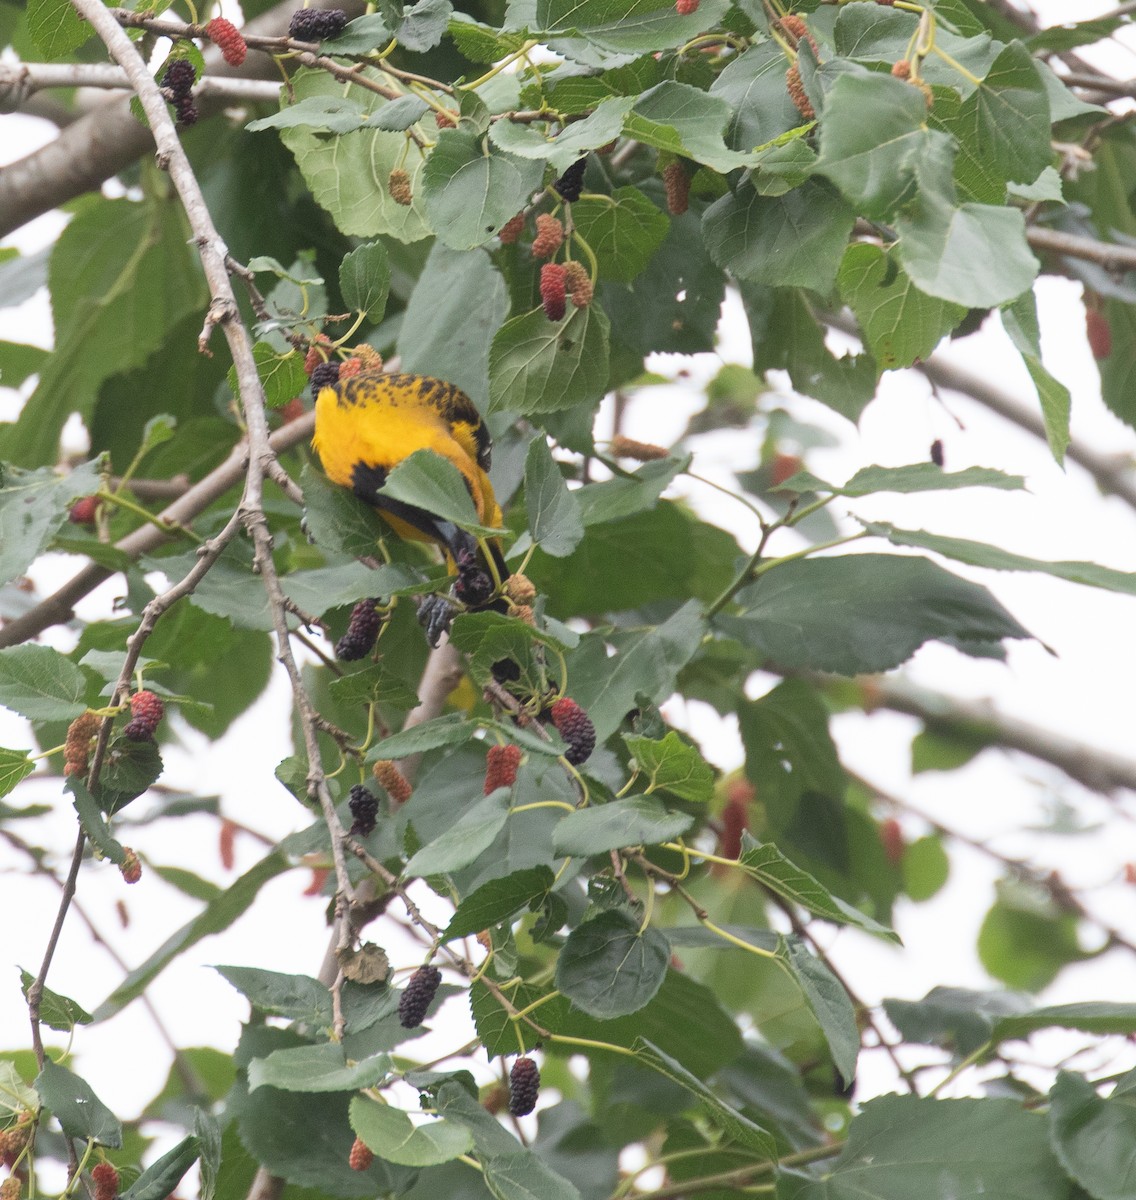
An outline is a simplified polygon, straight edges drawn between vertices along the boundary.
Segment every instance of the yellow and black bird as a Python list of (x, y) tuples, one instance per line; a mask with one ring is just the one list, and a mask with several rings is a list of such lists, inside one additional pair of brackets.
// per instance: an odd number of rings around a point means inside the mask
[[(479, 540), (453, 523), (424, 508), (391, 498), (380, 492), (390, 471), (418, 450), (429, 449), (452, 463), (465, 479), (480, 525), (499, 528), (503, 518), (488, 475), (491, 458), (491, 438), (471, 398), (452, 384), (425, 376), (367, 371), (320, 388), (316, 400), (313, 444), (327, 477), (372, 505), (400, 537), (437, 543), (444, 549), (449, 567), (457, 575), (453, 594), (470, 608), (485, 607), (510, 574), (498, 539)], [(441, 596), (430, 597), (419, 612), (432, 645), (448, 625), (449, 605)]]

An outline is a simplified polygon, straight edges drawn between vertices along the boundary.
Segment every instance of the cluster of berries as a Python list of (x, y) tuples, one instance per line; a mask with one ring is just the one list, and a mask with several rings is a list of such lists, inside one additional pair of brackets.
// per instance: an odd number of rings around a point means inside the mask
[(205, 35), (221, 50), (223, 58), (230, 66), (238, 67), (243, 64), (247, 55), (248, 47), (243, 36), (233, 23), (223, 17), (216, 17), (209, 21), (204, 28)]
[(594, 295), (594, 286), (588, 271), (580, 262), (573, 260), (565, 263), (547, 263), (542, 266), (540, 278), (540, 295), (545, 313), (550, 321), (559, 321), (565, 316), (566, 302), (570, 298), (575, 308), (589, 307)]
[(130, 703), (132, 718), (123, 729), (124, 736), (129, 740), (139, 742), (151, 740), (164, 715), (164, 707), (160, 698), (149, 690), (141, 690), (130, 696)]
[(12, 1127), (0, 1132), (0, 1160), (6, 1168), (12, 1168), (30, 1140), (32, 1125), (30, 1116), (25, 1112)]
[(437, 968), (427, 965), (417, 969), (411, 977), (399, 1000), (398, 1011), (400, 1023), (406, 1029), (417, 1028), (424, 1019), (441, 981), (441, 973)]
[(379, 807), (378, 798), (363, 785), (358, 784), (351, 787), (349, 795), (349, 809), (353, 818), (353, 823), (349, 831), (351, 835), (366, 837), (374, 830)]
[(169, 63), (161, 79), (161, 86), (169, 92), (169, 98), (175, 110), (178, 125), (184, 127), (192, 126), (198, 120), (198, 113), (191, 90), (196, 80), (196, 68), (186, 58), (177, 58)]
[(341, 34), (347, 25), (347, 13), (339, 9), (324, 9), (302, 8), (292, 14), (289, 27), (289, 37), (299, 41), (311, 43), (335, 38)]

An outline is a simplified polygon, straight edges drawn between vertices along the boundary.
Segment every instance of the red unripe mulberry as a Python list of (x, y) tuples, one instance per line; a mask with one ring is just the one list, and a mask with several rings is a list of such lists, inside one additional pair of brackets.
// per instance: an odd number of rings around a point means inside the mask
[(112, 1200), (118, 1193), (120, 1182), (119, 1171), (109, 1162), (104, 1161), (97, 1164), (92, 1170), (92, 1178), (95, 1183), (95, 1200)]
[(373, 1151), (360, 1138), (356, 1137), (349, 1154), (349, 1168), (354, 1171), (366, 1171), (371, 1165), (374, 1158)]
[(524, 227), (525, 221), (525, 215), (523, 211), (518, 213), (502, 226), (498, 234), (500, 242), (504, 245), (514, 244), (518, 239)]
[(237, 28), (228, 20), (222, 17), (216, 17), (209, 21), (205, 27), (205, 34), (221, 51), (226, 62), (233, 67), (240, 67), (245, 60), (248, 48), (245, 39)]
[(564, 264), (565, 288), (575, 308), (585, 308), (591, 304), (594, 294), (594, 287), (589, 273), (581, 262), (573, 260)]
[(84, 496), (72, 503), (68, 518), (71, 523), (85, 525), (94, 524), (98, 507), (100, 502), (98, 496)]
[(490, 747), (487, 756), (484, 792), (487, 795), (501, 787), (511, 787), (515, 782), (522, 755), (520, 748), (512, 744), (494, 745)]
[(544, 213), (536, 215), (535, 222), (537, 232), (531, 247), (533, 257), (540, 259), (551, 258), (560, 248), (564, 241), (564, 227), (560, 220), (550, 214)]
[(881, 822), (878, 829), (878, 833), (885, 856), (892, 866), (898, 867), (902, 861), (906, 846), (904, 835), (899, 822), (893, 818), (888, 818)]
[(786, 75), (786, 85), (790, 97), (800, 113), (807, 120), (813, 120), (816, 115), (815, 110), (805, 91), (799, 68), (797, 63), (793, 63), (788, 69)]
[(563, 265), (554, 263), (547, 263), (542, 266), (540, 278), (540, 292), (542, 304), (546, 315), (550, 321), (559, 321), (564, 317), (566, 309), (566, 292), (565, 271)]
[(372, 771), (376, 780), (386, 791), (393, 805), (397, 807), (405, 803), (412, 794), (412, 786), (394, 762), (390, 760), (377, 760), (373, 765)]
[(1112, 350), (1112, 341), (1110, 321), (1098, 308), (1086, 307), (1086, 332), (1091, 351), (1095, 359), (1099, 361), (1109, 358)]
[(141, 690), (130, 697), (132, 719), (125, 727), (123, 732), (127, 739), (134, 741), (146, 741), (152, 738), (164, 714), (164, 707), (160, 698), (151, 691)]
[(675, 10), (678, 15), (690, 15), (696, 12), (699, 6), (700, 0), (675, 0)]

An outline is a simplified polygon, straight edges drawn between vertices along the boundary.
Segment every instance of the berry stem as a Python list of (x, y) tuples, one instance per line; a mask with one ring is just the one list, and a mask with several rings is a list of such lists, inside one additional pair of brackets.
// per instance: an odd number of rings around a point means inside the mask
[(528, 39), (518, 49), (497, 63), (479, 78), (466, 85), (466, 90), (475, 90), (479, 87), (493, 78), (513, 63), (526, 56), (541, 43), (536, 39)]
[(573, 228), (571, 235), (571, 242), (579, 246), (588, 262), (590, 279), (594, 285), (598, 277), (598, 262), (594, 252), (587, 241)]
[(566, 801), (554, 800), (531, 802), (511, 808), (508, 812), (510, 816), (527, 811), (545, 808), (559, 808), (571, 812), (577, 811), (577, 806), (571, 804)]

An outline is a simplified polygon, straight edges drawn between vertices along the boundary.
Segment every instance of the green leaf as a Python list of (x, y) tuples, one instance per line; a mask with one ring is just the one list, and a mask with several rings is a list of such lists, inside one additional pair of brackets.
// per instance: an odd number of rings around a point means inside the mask
[(539, 435), (530, 442), (525, 464), (525, 499), (528, 527), (534, 541), (553, 557), (570, 555), (585, 535), (577, 495), (569, 489), (552, 455), (545, 437)]
[[(406, 134), (370, 128), (330, 137), (313, 130), (299, 127), (281, 130), (281, 138), (292, 154), (315, 200), (327, 210), (341, 232), (363, 238), (388, 235), (408, 244), (430, 235), (421, 199), (423, 160), (420, 155), (406, 156)], [(377, 118), (390, 102), (378, 94), (356, 86), (346, 87), (324, 70), (302, 69), (291, 80), (297, 102), (316, 97), (354, 100), (363, 116)], [(399, 204), (389, 194), (388, 183), (390, 172), (400, 166), (408, 172), (413, 203), (408, 207)], [(370, 67), (362, 74), (373, 82), (382, 82), (386, 77)]]
[(1122, 1099), (1102, 1099), (1088, 1080), (1069, 1071), (1060, 1071), (1051, 1091), (1048, 1118), (1051, 1146), (1067, 1174), (1096, 1200), (1130, 1200), (1134, 1193), (1131, 1181), (1136, 1173), (1136, 1108)]
[(534, 1152), (527, 1151), (487, 1156), (481, 1159), (485, 1185), (497, 1200), (579, 1200), (580, 1194), (575, 1186), (544, 1163)]
[(948, 1049), (960, 1058), (968, 1057), (993, 1040), (993, 1028), (1005, 1017), (1023, 1013), (1030, 1005), (1025, 997), (1010, 992), (982, 992), (958, 988), (934, 987), (923, 999), (916, 1001), (888, 999), (884, 1001), (884, 1010), (905, 1041), (938, 1046)]
[[(314, 132), (342, 134), (362, 128), (367, 119), (361, 104), (357, 99), (340, 96), (310, 96), (271, 115), (251, 121), (245, 126), (248, 132), (258, 132), (268, 129), (304, 128)], [(379, 119), (396, 108), (397, 101), (379, 110), (375, 119)], [(428, 104), (419, 100), (416, 107), (419, 117), (428, 109)]]
[(351, 1101), (350, 1120), (355, 1133), (382, 1159), (407, 1166), (422, 1167), (450, 1161), (472, 1149), (474, 1139), (469, 1129), (461, 1124), (441, 1119), (434, 1119), (418, 1125), (413, 1124), (407, 1113), (388, 1104), (382, 1104), (365, 1096), (354, 1096)]
[(423, 171), (423, 201), (427, 217), (443, 244), (458, 250), (469, 250), (488, 243), (515, 214), (526, 206), (533, 192), (539, 188), (543, 170), (542, 163), (502, 152), (486, 142), (483, 135), (471, 128), (443, 129)]
[(901, 263), (912, 281), (922, 292), (967, 307), (990, 307), (1013, 300), (1031, 287), (1040, 267), (1026, 242), (1024, 217), (1020, 210), (994, 205), (956, 202), (950, 149), (936, 142), (935, 161), (921, 161), (916, 167), (919, 191), (894, 224), (900, 239), (897, 250)]
[(406, 8), (404, 17), (396, 31), (396, 37), (399, 43), (407, 49), (417, 53), (422, 53), (438, 45), (446, 31), (453, 9), (450, 0), (420, 0), (422, 1)]
[[(282, 355), (269, 341), (259, 341), (252, 348), (259, 378), (264, 389), (266, 402), (270, 408), (279, 408), (305, 391), (308, 384), (308, 376), (304, 369), (304, 356), (294, 349)], [(229, 367), (227, 379), (230, 388), (235, 395), (239, 392), (236, 367)]]
[(1015, 1099), (936, 1100), (911, 1096), (885, 1096), (868, 1102), (852, 1122), (847, 1145), (822, 1182), (814, 1181), (792, 1193), (797, 1200), (904, 1200), (927, 1194), (928, 1180), (947, 1180), (955, 1196), (996, 1196), (1011, 1200), (1066, 1200), (1069, 1185), (1047, 1145), (1045, 1117), (1025, 1111)]
[(984, 918), (979, 933), (977, 947), (980, 961), (990, 975), (1016, 989), (1035, 992), (1049, 984), (1065, 966), (1089, 956), (1079, 943), (1076, 915), (1058, 907), (1051, 896), (1040, 887), (1021, 882), (1002, 880), (998, 886), (996, 899)]
[(91, 793), (102, 811), (111, 816), (147, 790), (161, 775), (164, 766), (154, 741), (135, 742), (117, 733), (111, 739), (102, 771)]
[(376, 241), (358, 247), (343, 258), (339, 272), (340, 287), (345, 303), (353, 310), (363, 313), (372, 324), (379, 324), (385, 312), (390, 285), (390, 266), (387, 251), (382, 242)]
[(25, 751), (0, 748), (0, 796), (7, 795), (27, 776), (35, 770), (35, 763)]
[(190, 1135), (185, 1138), (143, 1171), (128, 1189), (122, 1193), (122, 1200), (162, 1200), (171, 1195), (184, 1175), (202, 1154), (198, 1137)]
[(290, 868), (291, 864), (275, 850), (230, 884), (220, 896), (174, 933), (140, 965), (134, 968), (95, 1011), (94, 1020), (98, 1022), (108, 1019), (140, 995), (170, 962), (190, 946), (206, 937), (229, 927), (249, 908), (267, 882)]
[(846, 990), (821, 959), (815, 956), (794, 937), (783, 940), (783, 951), (778, 952), (792, 971), (824, 1035), (835, 1065), (846, 1085), (853, 1083), (860, 1046), (860, 1036), (854, 1008)]
[[(76, 1025), (85, 1025), (92, 1022), (93, 1017), (75, 1001), (45, 987), (42, 992), (39, 1012), (41, 1022), (54, 1030), (70, 1033)], [(21, 986), (25, 999), (35, 977), (29, 972), (21, 968)]]
[(433, 246), (410, 296), (396, 344), (405, 370), (445, 379), (465, 391), (481, 411), (489, 401), (489, 345), (510, 310), (506, 283), (484, 250), (465, 252), (454, 251), (439, 242)]
[(92, 32), (90, 25), (83, 20), (67, 0), (27, 0), (27, 24), (29, 33), (47, 61), (57, 61), (65, 58), (91, 38)]
[(986, 589), (952, 575), (925, 558), (865, 554), (791, 561), (777, 567), (737, 595), (745, 613), (742, 618), (720, 616), (716, 622), (727, 633), (786, 669), (805, 668), (852, 676), (889, 670), (905, 661), (926, 641), (946, 638), (963, 642), (987, 643), (1031, 636)]
[(254, 1009), (320, 1027), (330, 1026), (332, 1019), (331, 997), (327, 987), (314, 978), (242, 966), (215, 966), (215, 970), (230, 984), (248, 998)]
[(686, 813), (668, 811), (657, 798), (641, 795), (615, 800), (599, 806), (579, 810), (566, 816), (556, 825), (553, 836), (553, 845), (557, 855), (574, 856), (589, 856), (628, 846), (653, 846), (679, 836), (693, 825), (693, 817)]
[(757, 841), (746, 831), (742, 831), (742, 852), (738, 861), (740, 868), (772, 892), (822, 918), (843, 925), (849, 925), (899, 943), (900, 939), (894, 931), (878, 923), (831, 894), (812, 876), (788, 860), (774, 845)]
[[(588, 713), (596, 729), (598, 744), (602, 744), (620, 726), (631, 709), (639, 707), (636, 697), (643, 696), (658, 704), (672, 691), (679, 671), (688, 663), (700, 647), (706, 629), (698, 601), (688, 601), (661, 625), (641, 633), (633, 633), (613, 638), (593, 638), (585, 640), (569, 662), (573, 680), (573, 697)], [(609, 658), (604, 642), (616, 645), (617, 653)]]
[(898, 467), (871, 466), (859, 469), (843, 486), (832, 485), (806, 472), (800, 472), (778, 485), (778, 489), (800, 493), (820, 491), (857, 498), (883, 492), (906, 494), (973, 487), (989, 487), (1004, 490), (1019, 490), (1025, 487), (1025, 477), (1006, 474), (996, 469), (973, 467), (956, 472), (946, 472), (932, 463), (925, 462)]
[(381, 1053), (348, 1065), (343, 1045), (336, 1043), (320, 1043), (278, 1049), (262, 1058), (254, 1058), (247, 1064), (249, 1091), (265, 1086), (296, 1092), (326, 1093), (351, 1091), (379, 1085), (391, 1076), (391, 1063), (388, 1055)]
[(1074, 1029), (1095, 1034), (1118, 1034), (1130, 1036), (1136, 1032), (1136, 1005), (1105, 1002), (1081, 1002), (1045, 1007), (1001, 1017), (994, 1021), (991, 1040), (995, 1042), (1026, 1037), (1034, 1031), (1050, 1028)]
[(832, 287), (854, 223), (854, 212), (832, 187), (820, 181), (810, 181), (780, 196), (762, 196), (746, 186), (721, 198), (707, 208), (703, 216), (703, 235), (711, 260), (740, 280), (777, 287), (798, 286), (825, 293)]
[(458, 870), (471, 864), (492, 845), (497, 836), (504, 827), (509, 814), (510, 789), (500, 788), (469, 808), (441, 835), (415, 853), (402, 871), (405, 877), (439, 874)]
[(1136, 573), (1119, 571), (1090, 562), (1074, 561), (1052, 561), (1035, 559), (980, 542), (917, 531), (898, 529), (886, 523), (873, 524), (868, 528), (897, 545), (926, 549), (967, 564), (997, 570), (1040, 572), (1071, 582), (1128, 595), (1136, 594)]
[[(212, 1113), (197, 1107), (194, 1112), (194, 1130), (197, 1138), (200, 1158), (200, 1169), (199, 1200), (215, 1200), (217, 1189), (217, 1181), (222, 1159), (222, 1139), (219, 1121)], [(225, 1060), (227, 1064), (231, 1061), (227, 1056)]]
[(582, 198), (572, 206), (572, 217), (575, 228), (591, 247), (598, 260), (600, 278), (630, 282), (640, 275), (665, 240), (670, 226), (667, 216), (636, 187), (625, 186), (616, 189), (608, 202)]
[(465, 937), (506, 921), (525, 908), (534, 908), (551, 890), (554, 880), (551, 870), (544, 865), (518, 871), (483, 884), (461, 900), (441, 937), (443, 943), (459, 937)]
[(368, 761), (379, 759), (396, 759), (438, 748), (463, 744), (470, 742), (477, 727), (457, 713), (449, 713), (400, 732), (380, 741), (368, 754)]
[(558, 958), (556, 968), (556, 986), (580, 1010), (590, 1016), (605, 1020), (638, 1012), (656, 995), (667, 972), (670, 950), (666, 937), (650, 926), (640, 930), (636, 919), (624, 911), (611, 909), (576, 927), (567, 938)]
[(585, 119), (568, 124), (556, 137), (548, 136), (547, 127), (499, 120), (492, 124), (489, 131), (490, 141), (504, 152), (549, 163), (560, 174), (583, 154), (611, 142), (621, 134), (624, 119), (634, 103), (628, 97), (609, 97), (601, 101)]
[(102, 383), (130, 369), (144, 367), (152, 354), (162, 347), (172, 328), (207, 302), (200, 264), (184, 214), (175, 201), (100, 199), (85, 206), (70, 220), (52, 250), (49, 275), (56, 345), (15, 424), (5, 431), (4, 456), (29, 467), (57, 461), (59, 434), (72, 412), (89, 421)]
[(695, 747), (684, 741), (676, 731), (670, 731), (660, 740), (637, 736), (624, 735), (624, 741), (635, 760), (636, 767), (648, 780), (648, 791), (662, 789), (682, 799), (697, 802), (708, 802), (713, 796), (714, 772)]
[(3, 341), (0, 344), (0, 381), (6, 387), (19, 387), (29, 376), (42, 370), (51, 352), (40, 347), (28, 344)]
[(729, 61), (710, 87), (709, 93), (726, 101), (733, 113), (726, 131), (726, 140), (734, 150), (749, 151), (772, 141), (787, 131), (800, 125), (802, 118), (789, 96), (785, 82), (786, 63), (784, 53), (776, 42), (771, 40), (751, 47)]
[(929, 357), (944, 336), (959, 324), (966, 312), (963, 307), (926, 295), (913, 285), (909, 277), (883, 249), (869, 243), (857, 243), (848, 247), (841, 264), (837, 281), (842, 299), (851, 307), (870, 350), (882, 370), (906, 367)]
[(47, 646), (28, 644), (0, 650), (0, 703), (30, 720), (70, 721), (86, 710), (87, 681), (79, 667), (57, 651)]
[(580, 310), (571, 305), (562, 321), (549, 321), (542, 308), (509, 319), (493, 337), (489, 357), (489, 413), (504, 412), (526, 415), (559, 412), (584, 403), (597, 404), (607, 387), (609, 370), (608, 319), (596, 303)]
[(418, 704), (418, 698), (412, 687), (396, 675), (382, 662), (377, 662), (334, 680), (329, 685), (329, 692), (337, 703), (346, 705), (376, 703), (407, 712)]
[(304, 518), (308, 531), (317, 544), (327, 552), (340, 552), (353, 558), (373, 555), (382, 538), (389, 533), (389, 528), (372, 507), (353, 496), (349, 490), (331, 484), (323, 473), (310, 464), (305, 464), (300, 474), (300, 481), (304, 494)]
[(326, 52), (337, 55), (364, 54), (382, 48), (390, 41), (394, 22), (388, 23), (387, 16), (379, 12), (373, 12), (357, 18), (349, 22), (344, 30), (335, 38), (327, 41)]
[(39, 1106), (36, 1092), (25, 1084), (14, 1062), (8, 1059), (0, 1059), (0, 1111), (15, 1115), (25, 1111), (33, 1111)]
[(899, 208), (913, 198), (916, 187), (916, 165), (935, 141), (948, 142), (948, 135), (926, 129), (926, 103), (920, 90), (890, 75), (845, 73), (836, 77), (826, 95), (823, 120), (820, 124), (820, 155), (814, 170), (832, 181), (860, 214), (873, 219), (891, 219)]
[[(624, 135), (644, 144), (688, 158), (723, 173), (749, 163), (752, 157), (730, 149), (724, 142), (723, 134), (732, 116), (728, 102), (688, 84), (667, 80), (644, 92), (636, 101), (633, 110), (624, 123)], [(699, 13), (700, 21), (707, 18)]]
[(122, 1127), (117, 1117), (101, 1102), (87, 1083), (77, 1075), (47, 1059), (34, 1085), (42, 1103), (57, 1119), (66, 1135), (86, 1141), (90, 1139), (112, 1149), (122, 1145)]
[(771, 1161), (777, 1157), (777, 1144), (769, 1132), (724, 1101), (705, 1083), (647, 1039), (642, 1038), (635, 1047), (636, 1059), (676, 1083), (696, 1098), (710, 1122), (722, 1132), (728, 1140)]
[(902, 871), (905, 892), (911, 900), (918, 902), (926, 901), (936, 895), (947, 882), (950, 872), (950, 860), (939, 837), (929, 835), (915, 840), (906, 846), (900, 866)]
[(1021, 42), (1014, 41), (1002, 50), (984, 79), (964, 101), (953, 131), (970, 149), (970, 153), (1006, 181), (1031, 184), (1051, 161), (1050, 107), (1047, 90), (1031, 54)]
[(1003, 309), (1001, 314), (1003, 326), (1021, 356), (1038, 393), (1050, 451), (1058, 464), (1062, 464), (1070, 437), (1069, 426), (1071, 410), (1071, 398), (1069, 390), (1046, 369), (1041, 359), (1040, 336), (1035, 299), (1032, 292), (1027, 292)]
[(479, 525), (468, 486), (458, 469), (449, 461), (431, 450), (419, 450), (403, 460), (389, 473), (381, 490), (382, 495), (425, 509), (441, 519), (450, 521), (472, 532), (487, 534), (495, 532), (489, 527)]
[(64, 788), (72, 794), (74, 806), (79, 817), (83, 830), (93, 845), (107, 858), (117, 866), (121, 866), (125, 860), (125, 851), (122, 845), (113, 838), (94, 797), (88, 789), (81, 774), (74, 774), (66, 778)]
[(100, 482), (99, 462), (81, 464), (63, 477), (50, 468), (27, 471), (5, 464), (0, 466), (0, 584), (8, 583), (22, 574), (47, 546), (52, 536), (65, 521), (71, 504), (78, 498), (96, 493)]

